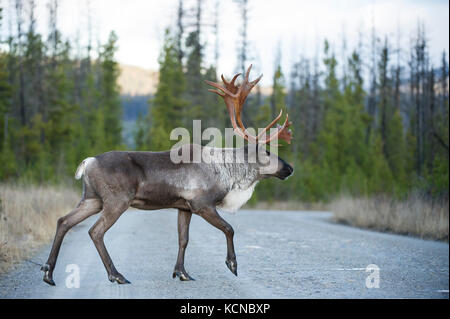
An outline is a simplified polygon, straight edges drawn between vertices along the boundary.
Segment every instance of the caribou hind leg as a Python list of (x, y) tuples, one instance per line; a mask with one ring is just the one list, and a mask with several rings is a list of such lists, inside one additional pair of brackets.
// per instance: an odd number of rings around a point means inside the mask
[(179, 247), (177, 261), (174, 270), (173, 274), (173, 278), (178, 277), (182, 281), (190, 281), (195, 279), (190, 276), (186, 271), (184, 267), (184, 260), (185, 252), (189, 239), (189, 227), (192, 214), (190, 211), (180, 210), (178, 212), (178, 233)]
[(41, 268), (45, 273), (43, 278), (44, 282), (54, 286), (55, 284), (52, 277), (61, 245), (65, 235), (71, 228), (90, 216), (99, 212), (102, 208), (102, 201), (99, 199), (94, 199), (82, 199), (75, 209), (65, 216), (58, 219), (57, 224), (57, 228), (53, 243), (50, 254), (46, 263)]
[(120, 284), (129, 284), (130, 282), (122, 275), (117, 271), (105, 246), (104, 241), (104, 235), (109, 228), (113, 225), (122, 214), (129, 206), (128, 202), (125, 204), (118, 204), (116, 203), (107, 205), (105, 204), (101, 213), (101, 215), (95, 224), (89, 229), (89, 234), (94, 243), (97, 250), (101, 258), (107, 272), (108, 278), (111, 282), (115, 281)]

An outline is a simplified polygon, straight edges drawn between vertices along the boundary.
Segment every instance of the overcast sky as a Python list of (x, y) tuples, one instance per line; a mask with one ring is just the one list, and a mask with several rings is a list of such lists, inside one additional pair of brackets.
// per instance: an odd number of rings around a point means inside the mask
[[(449, 51), (449, 4), (447, 0), (328, 0), (306, 1), (294, 0), (249, 0), (250, 7), (248, 36), (250, 43), (250, 54), (256, 69), (266, 74), (264, 84), (268, 85), (273, 70), (276, 53), (280, 52), (285, 73), (289, 73), (289, 65), (302, 54), (309, 57), (322, 50), (323, 38), (327, 38), (333, 43), (335, 50), (339, 53), (342, 47), (342, 39), (344, 33), (349, 51), (358, 44), (359, 34), (364, 44), (368, 46), (370, 39), (370, 31), (373, 23), (379, 36), (388, 35), (392, 44), (396, 46), (398, 41), (401, 48), (407, 50), (419, 20), (424, 23), (434, 63), (438, 63), (438, 58), (443, 50)], [(104, 42), (110, 30), (115, 30), (119, 38), (119, 48), (117, 57), (120, 62), (152, 69), (158, 69), (158, 58), (165, 28), (175, 23), (178, 0), (60, 0), (60, 7), (58, 25), (64, 35), (73, 39), (77, 33), (81, 35), (81, 43), (87, 39), (87, 3), (90, 3), (93, 26), (93, 36)], [(219, 31), (220, 50), (219, 71), (229, 75), (236, 70), (237, 43), (241, 23), (237, 4), (231, 0), (220, 0)], [(37, 15), (39, 28), (44, 34), (47, 30), (48, 18), (45, 0), (37, 0), (38, 6)], [(205, 0), (204, 16), (206, 24), (212, 22), (215, 0)], [(206, 59), (212, 60), (214, 44), (214, 37), (208, 36), (203, 40), (207, 42)], [(195, 5), (197, 0), (185, 0), (186, 8)], [(2, 6), (7, 7), (11, 0), (0, 0)], [(209, 35), (213, 31), (209, 28), (204, 28)], [(407, 60), (406, 50), (403, 58)]]

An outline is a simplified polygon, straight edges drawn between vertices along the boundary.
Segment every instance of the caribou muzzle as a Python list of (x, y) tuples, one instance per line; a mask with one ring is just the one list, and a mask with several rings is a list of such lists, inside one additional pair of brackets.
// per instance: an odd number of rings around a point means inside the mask
[(286, 179), (293, 174), (294, 168), (293, 170), (292, 166), (286, 163), (283, 163), (283, 166), (281, 170), (277, 172), (275, 176), (281, 179), (281, 180), (285, 180)]

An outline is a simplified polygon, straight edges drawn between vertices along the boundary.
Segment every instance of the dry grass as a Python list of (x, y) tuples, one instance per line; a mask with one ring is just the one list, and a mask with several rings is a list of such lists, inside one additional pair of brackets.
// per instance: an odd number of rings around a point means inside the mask
[(54, 235), (57, 219), (66, 214), (73, 209), (80, 199), (79, 191), (72, 188), (60, 186), (20, 186), (16, 185), (0, 184), (0, 273), (7, 271), (13, 265), (19, 261), (29, 257), (31, 253), (43, 244), (51, 241)]
[(419, 195), (411, 195), (405, 200), (401, 201), (395, 200), (385, 197), (381, 197), (365, 199), (358, 199), (347, 197), (343, 197), (333, 201), (330, 205), (330, 210), (334, 212), (334, 219), (339, 222), (346, 223), (354, 226), (416, 236), (422, 238), (449, 241), (449, 205), (448, 201), (430, 201)]

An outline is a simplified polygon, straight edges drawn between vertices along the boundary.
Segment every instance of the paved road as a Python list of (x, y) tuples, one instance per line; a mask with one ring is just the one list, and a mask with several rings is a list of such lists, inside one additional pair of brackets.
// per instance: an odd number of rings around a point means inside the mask
[[(87, 232), (98, 216), (92, 217), (74, 228), (66, 235), (54, 275), (56, 287), (49, 286), (43, 282), (39, 266), (25, 261), (14, 271), (0, 278), (0, 298), (449, 298), (449, 247), (447, 243), (428, 241), (402, 236), (375, 232), (334, 224), (330, 219), (330, 213), (318, 212), (243, 210), (234, 215), (226, 213), (221, 214), (235, 228), (235, 241), (239, 276), (235, 277), (225, 266), (226, 244), (224, 235), (195, 214), (192, 219), (189, 245), (186, 254), (186, 269), (192, 277), (196, 278), (196, 282), (181, 282), (171, 276), (177, 253), (176, 211), (170, 210), (148, 212), (135, 210), (130, 210), (111, 228), (105, 237), (105, 241), (116, 267), (132, 284), (127, 286), (108, 282), (103, 265)], [(74, 272), (66, 272), (66, 267), (71, 264), (78, 264), (80, 276), (80, 288), (66, 288), (66, 278)], [(366, 288), (366, 278), (371, 274), (365, 270), (370, 263), (379, 266), (379, 288)], [(30, 260), (41, 263), (46, 261), (50, 246), (46, 246)]]

